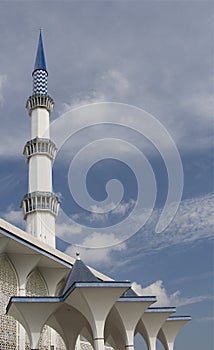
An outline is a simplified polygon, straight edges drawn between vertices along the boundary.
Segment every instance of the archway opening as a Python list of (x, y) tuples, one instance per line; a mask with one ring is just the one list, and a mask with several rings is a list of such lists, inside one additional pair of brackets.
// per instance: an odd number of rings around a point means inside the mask
[[(42, 330), (40, 339), (39, 344), (39, 350), (47, 350), (52, 349), (52, 346), (54, 346), (54, 350), (65, 350), (66, 348), (63, 340), (61, 336), (54, 330), (49, 326), (45, 325)], [(29, 296), (47, 296), (48, 294), (48, 290), (47, 286), (43, 277), (38, 269), (34, 269), (29, 275), (27, 279), (26, 286), (26, 295)], [(26, 333), (25, 348), (25, 350), (30, 350), (30, 342), (28, 337)]]
[(156, 344), (156, 349), (159, 350), (165, 350), (165, 348), (162, 343), (161, 343), (159, 339), (157, 339)]
[(137, 333), (134, 338), (134, 346), (135, 350), (148, 350), (147, 344), (146, 343), (142, 335), (138, 333)]

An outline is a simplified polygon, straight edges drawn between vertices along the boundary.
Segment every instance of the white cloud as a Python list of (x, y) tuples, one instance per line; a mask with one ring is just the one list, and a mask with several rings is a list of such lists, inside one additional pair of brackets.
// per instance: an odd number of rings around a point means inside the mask
[(128, 89), (130, 84), (129, 83), (128, 79), (119, 71), (115, 69), (109, 69), (108, 71), (104, 73), (101, 77), (100, 84), (100, 88), (104, 88), (106, 92), (106, 95), (110, 95), (109, 96), (113, 95), (113, 92), (117, 91), (117, 95), (122, 93), (123, 95)]
[(57, 219), (57, 233), (63, 238), (64, 234), (70, 232), (77, 233), (81, 233), (82, 231), (78, 225), (73, 224), (73, 222), (79, 222), (84, 221), (82, 222), (97, 223), (103, 223), (108, 221), (112, 216), (117, 217), (125, 215), (134, 205), (135, 201), (131, 199), (130, 201), (121, 203), (117, 205), (113, 202), (102, 206), (94, 205), (90, 206), (90, 214), (81, 213), (81, 212), (70, 215), (70, 218), (66, 215), (60, 210), (59, 216)]
[(114, 215), (120, 214), (121, 215), (125, 215), (135, 204), (135, 200), (133, 200), (131, 199), (130, 201), (120, 204), (116, 207), (114, 211)]
[(21, 210), (14, 210), (10, 207), (9, 207), (6, 212), (1, 214), (1, 215), (5, 220), (10, 222), (11, 223), (15, 225), (19, 225), (19, 226), (23, 227), (24, 225), (23, 215)]
[(116, 247), (120, 242), (118, 238), (112, 233), (105, 234), (97, 232), (94, 232), (93, 234), (85, 238), (82, 244), (82, 245), (87, 247), (89, 246), (92, 248), (96, 248), (108, 246), (110, 245), (114, 246), (116, 246), (112, 249), (121, 250), (121, 246)]
[(178, 305), (179, 296), (181, 291), (177, 291), (170, 295), (169, 296), (163, 284), (163, 280), (159, 280), (144, 288), (139, 284), (135, 282), (132, 283), (132, 287), (135, 292), (139, 295), (149, 295), (155, 296), (157, 297), (157, 301), (154, 306), (174, 306)]
[(60, 114), (63, 114), (68, 111), (72, 109), (79, 108), (77, 107), (83, 106), (94, 103), (102, 102), (106, 101), (106, 96), (102, 93), (98, 91), (92, 91), (89, 93), (85, 94), (81, 94), (77, 95), (72, 99), (70, 103), (64, 103), (62, 104), (62, 108), (60, 112)]
[(56, 230), (57, 236), (62, 237), (66, 240), (66, 237), (69, 236), (69, 240), (71, 235), (74, 236), (72, 235), (80, 234), (82, 231), (80, 226), (75, 224), (67, 223), (63, 222), (65, 223), (56, 223)]
[(214, 299), (213, 296), (206, 295), (196, 296), (197, 297), (183, 298), (181, 296), (181, 292), (178, 290), (171, 294), (168, 294), (168, 293), (163, 284), (163, 280), (159, 280), (146, 287), (142, 287), (141, 285), (135, 282), (132, 283), (132, 287), (135, 292), (139, 295), (152, 295), (157, 297), (157, 302), (153, 305), (156, 306), (161, 306), (159, 307), (168, 306), (181, 306), (188, 305)]
[[(94, 205), (90, 207), (91, 213), (89, 216), (89, 221), (92, 222), (97, 222), (104, 221), (102, 222), (109, 220), (111, 216), (118, 216), (118, 218), (121, 214), (123, 216), (132, 208), (134, 207), (135, 201), (131, 199), (131, 200), (127, 202), (119, 203), (117, 206), (115, 203), (111, 203), (103, 206), (100, 206)], [(96, 214), (98, 213), (103, 213), (102, 215)]]
[[(94, 233), (84, 239), (81, 247), (77, 247), (73, 246), (67, 247), (66, 254), (73, 256), (75, 256), (76, 251), (80, 252), (82, 259), (89, 264), (96, 265), (102, 263), (110, 265), (112, 264), (112, 258), (111, 254), (112, 252), (124, 250), (126, 247), (125, 243), (121, 244), (118, 244), (118, 240), (114, 234), (103, 234), (98, 232), (94, 232)], [(108, 248), (98, 248), (103, 247), (110, 245), (108, 244), (112, 244), (112, 246)], [(88, 246), (93, 248), (88, 249)]]
[(93, 103), (103, 102), (110, 101), (119, 101), (120, 97), (125, 95), (128, 93), (130, 85), (128, 80), (123, 73), (116, 69), (113, 68), (103, 72), (103, 74), (94, 80), (93, 84), (94, 88), (90, 91), (86, 93), (81, 93), (77, 94), (72, 98), (70, 102), (62, 104), (61, 114), (71, 109), (86, 105)]

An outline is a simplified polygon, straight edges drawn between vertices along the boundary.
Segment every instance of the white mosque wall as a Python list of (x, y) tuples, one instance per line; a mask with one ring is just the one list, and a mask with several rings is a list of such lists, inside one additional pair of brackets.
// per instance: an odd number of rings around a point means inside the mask
[[(30, 350), (30, 345), (28, 337), (22, 326), (12, 317), (5, 314), (7, 305), (11, 296), (17, 295), (40, 296), (49, 295), (47, 283), (38, 269), (31, 271), (25, 282), (26, 287), (24, 293), (22, 288), (20, 288), (19, 281), (23, 280), (21, 277), (16, 271), (15, 267), (7, 254), (2, 254), (0, 257), (0, 350)], [(52, 345), (54, 344), (54, 350), (65, 350), (64, 342), (60, 336), (54, 330), (47, 326), (45, 326), (42, 332), (39, 345), (39, 350), (50, 350)], [(19, 266), (21, 262), (17, 260)], [(50, 342), (52, 338), (55, 342)]]
[(14, 269), (10, 261), (6, 255), (2, 255), (0, 258), (0, 350), (16, 350), (18, 343), (18, 334), (17, 330), (18, 326), (17, 322), (11, 317), (5, 314), (7, 305), (11, 296), (18, 294), (18, 280)]

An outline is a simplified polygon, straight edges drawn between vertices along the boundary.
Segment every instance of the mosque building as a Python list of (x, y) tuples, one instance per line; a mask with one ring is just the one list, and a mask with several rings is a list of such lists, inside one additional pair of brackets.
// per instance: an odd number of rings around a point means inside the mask
[(176, 337), (181, 328), (190, 320), (190, 316), (180, 316), (172, 315), (176, 311), (175, 307), (155, 307), (156, 296), (139, 296), (132, 290), (130, 281), (116, 281), (84, 264), (77, 252), (76, 260), (56, 249), (55, 242), (55, 223), (60, 203), (52, 188), (52, 166), (57, 149), (50, 137), (50, 118), (54, 103), (53, 99), (47, 94), (47, 71), (41, 32), (40, 33), (34, 70), (32, 74), (33, 80), (33, 94), (28, 99), (26, 105), (31, 121), (31, 138), (26, 144), (23, 152), (29, 168), (28, 192), (22, 199), (21, 206), (26, 226), (26, 232), (0, 218), (0, 350), (72, 350), (76, 349), (87, 350), (93, 349), (102, 350), (106, 348), (118, 350), (134, 350), (134, 336), (138, 333), (142, 336), (149, 350), (156, 350), (157, 339), (161, 342), (165, 350), (173, 350)]

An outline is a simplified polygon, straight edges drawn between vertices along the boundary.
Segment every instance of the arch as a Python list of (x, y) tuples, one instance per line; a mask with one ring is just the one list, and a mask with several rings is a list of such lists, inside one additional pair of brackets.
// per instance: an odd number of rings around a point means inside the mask
[(94, 342), (93, 344), (93, 336), (92, 331), (90, 327), (90, 325), (87, 326), (83, 327), (83, 328), (80, 333), (80, 341), (91, 343), (90, 344), (93, 349)]
[(165, 346), (163, 344), (160, 339), (157, 338), (156, 343), (156, 349), (159, 350), (166, 350)]
[(169, 350), (169, 349), (166, 337), (162, 329), (162, 327), (159, 331), (157, 338), (162, 345), (163, 347), (163, 349), (168, 350)]
[(150, 344), (149, 335), (145, 326), (142, 320), (143, 319), (140, 319), (137, 325), (136, 329), (136, 333), (140, 334), (147, 345), (148, 350), (150, 346)]
[(38, 269), (34, 269), (28, 276), (27, 278), (26, 285), (26, 295), (29, 296), (47, 296), (48, 294), (48, 288), (46, 283), (42, 275)]
[[(38, 269), (34, 269), (28, 276), (26, 283), (26, 295), (29, 296), (47, 296), (48, 294), (48, 288), (44, 278), (41, 273)], [(39, 349), (42, 350), (49, 350), (51, 346), (51, 333), (54, 338), (55, 348), (57, 350), (66, 350), (64, 342), (62, 338), (55, 330), (53, 331), (50, 326), (45, 325), (43, 328), (40, 339), (39, 344)], [(30, 350), (30, 343), (27, 334), (26, 335), (26, 343), (25, 348), (26, 350)]]
[(138, 348), (138, 349), (140, 348), (142, 350), (148, 350), (148, 347), (146, 342), (142, 334), (138, 333), (136, 333), (134, 337), (134, 348)]
[(87, 320), (83, 314), (78, 310), (72, 306), (68, 304), (64, 303), (58, 308), (55, 311), (49, 318), (47, 321), (47, 324), (57, 331), (61, 336), (64, 342), (68, 349), (74, 349), (79, 335), (83, 335), (92, 346), (93, 342), (92, 330)]
[(94, 350), (94, 349), (93, 345), (85, 338), (83, 336), (80, 340), (80, 349), (83, 350)]
[(124, 324), (118, 311), (115, 306), (113, 306), (110, 311), (106, 319), (104, 330), (105, 342), (109, 342), (111, 346), (118, 349), (119, 350), (124, 349), (126, 344), (127, 338), (127, 336)]
[(5, 315), (7, 305), (11, 296), (18, 294), (18, 279), (14, 268), (10, 260), (7, 255), (2, 255), (0, 258), (0, 338), (1, 350), (17, 350), (18, 345), (17, 322), (11, 316)]
[(55, 333), (56, 334), (55, 339), (55, 349), (58, 350), (66, 350), (66, 348), (65, 343), (63, 339), (59, 333), (57, 331), (53, 330)]
[[(38, 269), (34, 269), (28, 276), (27, 278), (26, 285), (26, 295), (29, 296), (47, 296), (48, 294), (48, 290), (47, 286), (43, 277)], [(47, 350), (49, 349), (51, 344), (50, 343), (51, 337), (50, 332), (50, 328), (46, 326), (45, 325), (42, 331), (39, 343), (39, 349), (42, 350)], [(26, 341), (25, 348), (26, 350), (30, 350), (30, 342), (26, 333)]]

